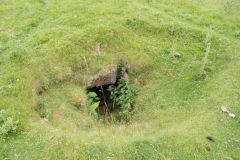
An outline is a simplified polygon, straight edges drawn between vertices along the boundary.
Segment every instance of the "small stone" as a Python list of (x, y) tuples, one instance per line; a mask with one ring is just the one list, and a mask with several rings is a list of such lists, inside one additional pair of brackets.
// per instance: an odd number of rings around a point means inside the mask
[(229, 115), (231, 118), (235, 118), (235, 114), (229, 113)]
[(228, 109), (223, 106), (221, 108), (221, 109), (223, 112), (228, 113), (230, 112), (227, 110)]

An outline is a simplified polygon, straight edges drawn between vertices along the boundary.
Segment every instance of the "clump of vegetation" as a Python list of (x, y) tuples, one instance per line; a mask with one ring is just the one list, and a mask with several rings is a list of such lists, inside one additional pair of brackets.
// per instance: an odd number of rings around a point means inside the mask
[(215, 24), (211, 24), (209, 28), (208, 32), (206, 36), (204, 44), (205, 43), (207, 46), (212, 37), (212, 33), (214, 25)]
[(37, 105), (35, 109), (38, 113), (41, 118), (49, 118), (50, 114), (50, 113), (46, 107), (47, 100), (44, 98), (39, 98), (38, 101)]
[(128, 85), (127, 81), (123, 78), (120, 78), (118, 82), (118, 86), (116, 87), (111, 86), (110, 85), (109, 90), (111, 93), (110, 99), (113, 101), (113, 107), (116, 105), (120, 106), (121, 109), (120, 114), (121, 119), (127, 121), (130, 119), (130, 115), (132, 114), (133, 105), (135, 101), (138, 94), (138, 88), (133, 85)]
[(176, 51), (176, 40), (174, 40), (172, 44), (171, 51), (170, 52), (170, 56), (173, 58), (180, 58), (181, 55), (177, 52)]
[(207, 76), (206, 70), (208, 69), (206, 67), (207, 63), (209, 54), (211, 46), (211, 45), (210, 41), (212, 36), (212, 31), (214, 26), (212, 23), (212, 26), (211, 24), (208, 32), (206, 36), (205, 42), (204, 43), (206, 46), (206, 51), (202, 60), (201, 63), (199, 74), (198, 79), (205, 79)]
[(17, 131), (18, 125), (18, 121), (16, 121), (10, 116), (8, 112), (4, 110), (0, 110), (0, 136), (3, 136), (4, 137), (10, 134), (11, 133), (15, 133)]
[[(97, 118), (101, 115), (103, 115), (107, 118), (110, 115), (112, 122), (116, 119), (120, 120), (129, 121), (132, 114), (133, 106), (134, 103), (138, 94), (138, 88), (133, 85), (128, 84), (126, 80), (127, 79), (121, 78), (117, 81), (117, 85), (111, 85), (104, 91), (102, 87), (101, 88), (101, 95), (96, 94), (98, 93), (93, 92), (89, 92), (87, 95), (88, 98), (87, 103), (87, 108), (90, 114)], [(103, 93), (106, 92), (108, 93)]]
[(206, 76), (206, 67), (205, 67), (207, 63), (207, 59), (209, 55), (211, 44), (212, 43), (208, 43), (207, 46), (206, 50), (205, 55), (201, 63), (200, 72), (200, 78), (205, 78)]
[(175, 27), (176, 19), (176, 15), (173, 19), (172, 26), (170, 34), (173, 36), (175, 31)]
[(96, 111), (97, 107), (98, 108), (100, 101), (99, 101), (100, 99), (98, 98), (96, 93), (94, 92), (89, 92), (87, 96), (88, 97), (87, 104), (87, 108), (91, 115), (92, 115), (96, 118), (98, 117), (98, 113)]

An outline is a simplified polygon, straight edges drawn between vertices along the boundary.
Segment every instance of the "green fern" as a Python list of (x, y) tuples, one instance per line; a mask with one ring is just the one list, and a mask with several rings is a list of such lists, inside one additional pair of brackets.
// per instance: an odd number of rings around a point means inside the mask
[(98, 107), (100, 102), (98, 96), (97, 98), (97, 94), (94, 92), (89, 92), (87, 96), (88, 96), (87, 104), (87, 108), (90, 114), (97, 118), (98, 116), (98, 112), (97, 114), (96, 110)]

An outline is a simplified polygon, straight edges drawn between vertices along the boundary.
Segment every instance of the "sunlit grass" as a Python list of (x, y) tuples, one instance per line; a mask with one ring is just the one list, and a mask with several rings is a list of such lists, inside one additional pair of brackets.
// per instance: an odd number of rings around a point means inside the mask
[[(7, 0), (0, 3), (0, 108), (8, 111), (22, 126), (22, 131), (0, 141), (0, 159), (149, 159), (222, 159), (226, 158), (239, 159), (240, 137), (239, 123), (240, 89), (239, 21), (239, 2), (235, 0), (222, 1), (190, 0), (171, 1), (167, 0), (104, 0), (100, 1), (94, 0), (83, 1), (75, 0)], [(85, 89), (89, 76), (97, 74), (103, 68), (110, 65), (115, 67), (121, 58), (125, 60), (131, 65), (130, 81), (141, 89), (134, 108), (134, 114), (131, 118), (130, 123), (109, 123), (94, 118), (87, 112), (85, 104), (86, 98)], [(227, 114), (223, 114), (219, 108), (223, 105), (236, 115), (235, 119), (230, 118)], [(41, 117), (37, 109), (40, 101), (47, 113)], [(173, 58), (169, 56), (173, 50), (174, 41), (174, 52), (180, 53), (180, 58)], [(198, 79), (202, 65), (206, 78)], [(212, 43), (206, 57), (206, 43)], [(209, 142), (205, 136), (212, 136), (216, 142)], [(212, 24), (214, 26), (209, 37), (209, 28)], [(210, 147), (210, 152), (205, 148)]]

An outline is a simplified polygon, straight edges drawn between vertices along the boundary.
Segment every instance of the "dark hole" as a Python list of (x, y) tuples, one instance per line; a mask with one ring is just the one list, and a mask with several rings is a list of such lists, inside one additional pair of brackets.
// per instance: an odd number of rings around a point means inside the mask
[(94, 92), (96, 93), (98, 98), (99, 98), (100, 104), (99, 102), (99, 106), (96, 110), (98, 113), (104, 115), (112, 112), (120, 108), (121, 107), (117, 105), (114, 101), (115, 100), (110, 98), (111, 94), (112, 93), (108, 90), (110, 86), (111, 87), (115, 87), (113, 88), (117, 87), (118, 81), (118, 79), (115, 84), (104, 85), (96, 87), (90, 88), (87, 89), (87, 92)]
[(94, 79), (91, 84), (92, 85), (87, 88), (87, 93), (92, 92), (94, 92), (97, 96), (97, 100), (93, 102), (99, 102), (99, 104), (98, 109), (97, 107), (95, 111), (99, 114), (102, 115), (107, 115), (113, 112), (117, 113), (118, 112), (120, 111), (121, 107), (116, 102), (116, 98), (118, 97), (113, 97), (112, 98), (111, 93), (109, 90), (110, 87), (114, 88), (118, 88), (118, 85), (121, 78), (126, 79), (126, 78), (128, 75), (128, 67), (126, 63), (124, 62), (120, 62), (117, 67), (116, 71), (115, 72), (111, 72), (105, 75), (101, 75)]

